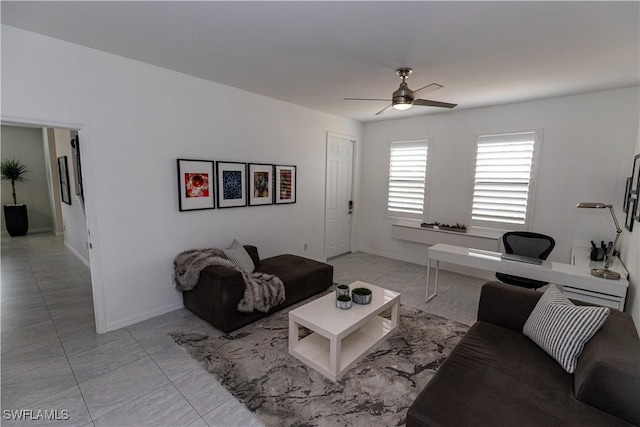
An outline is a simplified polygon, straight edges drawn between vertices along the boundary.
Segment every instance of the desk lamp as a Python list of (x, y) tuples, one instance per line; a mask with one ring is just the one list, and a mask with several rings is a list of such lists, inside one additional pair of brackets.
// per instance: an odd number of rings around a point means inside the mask
[(606, 255), (604, 267), (603, 269), (595, 268), (591, 269), (591, 274), (595, 276), (607, 279), (618, 280), (620, 279), (620, 274), (609, 269), (612, 259), (612, 257), (615, 252), (616, 244), (622, 231), (619, 225), (613, 209), (613, 205), (608, 205), (601, 203), (583, 202), (577, 204), (577, 208), (591, 208), (600, 209), (607, 208), (610, 210), (616, 229), (616, 236), (611, 249)]

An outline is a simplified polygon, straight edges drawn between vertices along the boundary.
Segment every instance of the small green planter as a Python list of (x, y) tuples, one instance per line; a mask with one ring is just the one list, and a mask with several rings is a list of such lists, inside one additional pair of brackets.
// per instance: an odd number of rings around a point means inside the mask
[(346, 285), (343, 284), (336, 286), (336, 295), (339, 296), (344, 295), (349, 296), (349, 287)]
[(344, 310), (349, 309), (352, 307), (352, 299), (347, 295), (339, 295), (336, 299), (336, 304), (337, 308), (342, 309)]
[(354, 303), (364, 305), (371, 303), (372, 299), (372, 292), (369, 288), (359, 287), (361, 288), (356, 288), (352, 290), (351, 295), (352, 293), (352, 299)]

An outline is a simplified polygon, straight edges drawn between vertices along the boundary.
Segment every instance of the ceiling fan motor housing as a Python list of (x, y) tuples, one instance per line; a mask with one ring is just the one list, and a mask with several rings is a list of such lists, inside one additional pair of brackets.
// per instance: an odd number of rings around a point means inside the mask
[(406, 109), (412, 106), (414, 100), (413, 95), (413, 91), (408, 88), (407, 84), (403, 81), (398, 89), (393, 93), (392, 102), (392, 106), (397, 109)]

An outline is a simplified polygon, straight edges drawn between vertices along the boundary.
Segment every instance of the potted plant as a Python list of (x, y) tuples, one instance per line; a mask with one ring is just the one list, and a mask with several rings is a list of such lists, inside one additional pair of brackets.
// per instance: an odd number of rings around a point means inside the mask
[(466, 224), (457, 223), (453, 225), (445, 224), (436, 221), (432, 223), (421, 223), (421, 227), (430, 229), (450, 231), (466, 233), (467, 229)]
[(359, 287), (352, 290), (352, 299), (354, 303), (361, 304), (369, 304), (372, 299), (372, 291), (368, 288), (363, 287)]
[(339, 296), (344, 295), (349, 296), (349, 288), (347, 285), (343, 284), (336, 286), (336, 295)]
[(24, 204), (18, 204), (16, 194), (15, 183), (28, 181), (25, 176), (29, 171), (25, 164), (18, 160), (13, 159), (9, 160), (4, 160), (0, 162), (0, 175), (2, 180), (11, 180), (13, 200), (13, 205), (5, 204), (4, 207), (5, 222), (8, 233), (12, 236), (22, 236), (27, 234), (28, 228), (27, 206)]
[(350, 309), (352, 305), (352, 298), (347, 295), (338, 295), (336, 301), (336, 306), (340, 309)]

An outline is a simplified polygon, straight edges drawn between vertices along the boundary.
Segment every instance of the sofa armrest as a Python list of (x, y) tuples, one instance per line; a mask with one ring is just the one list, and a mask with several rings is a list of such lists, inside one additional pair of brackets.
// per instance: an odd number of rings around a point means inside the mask
[(610, 315), (600, 329), (588, 342), (578, 360), (574, 377), (574, 391), (577, 399), (599, 409), (617, 416), (635, 425), (640, 425), (640, 408), (638, 401), (640, 394), (640, 340), (632, 318), (629, 314), (612, 309)]
[(192, 290), (183, 292), (183, 300), (186, 307), (219, 329), (224, 330), (227, 316), (227, 311), (231, 310), (235, 312), (238, 302), (244, 297), (245, 283), (241, 273), (236, 270), (222, 266), (209, 266), (202, 271), (197, 285)]
[(542, 294), (539, 292), (497, 282), (487, 282), (482, 287), (478, 311), (478, 320), (495, 324), (521, 333), (526, 322)]

